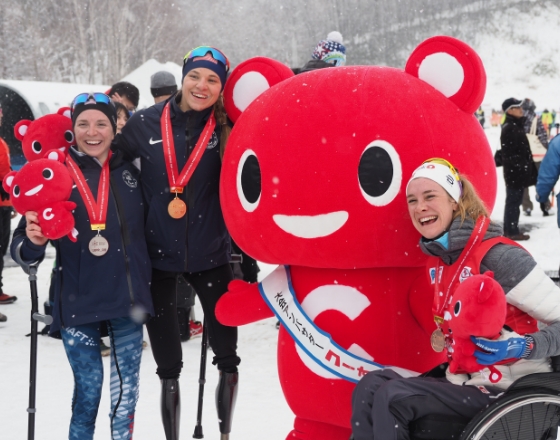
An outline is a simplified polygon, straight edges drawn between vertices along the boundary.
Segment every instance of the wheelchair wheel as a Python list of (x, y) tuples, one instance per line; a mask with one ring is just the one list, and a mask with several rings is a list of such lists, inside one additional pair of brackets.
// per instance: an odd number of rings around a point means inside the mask
[(484, 410), (469, 423), (461, 436), (461, 440), (556, 440), (558, 435), (558, 428), (560, 420), (560, 393), (545, 389), (525, 389), (507, 394)]

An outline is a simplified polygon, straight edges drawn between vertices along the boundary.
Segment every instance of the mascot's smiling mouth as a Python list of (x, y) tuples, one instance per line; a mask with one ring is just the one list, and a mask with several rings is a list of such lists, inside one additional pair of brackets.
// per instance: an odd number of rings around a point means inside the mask
[(305, 216), (293, 215), (293, 216), (277, 214), (273, 215), (273, 219), (277, 226), (281, 228), (282, 230), (299, 238), (306, 238), (308, 239), (324, 237), (332, 234), (341, 228), (347, 221), (350, 215), (345, 211), (339, 211), (330, 213), (311, 216)]
[(43, 188), (43, 184), (41, 184), (33, 188), (25, 193), (25, 196), (31, 196), (37, 194)]

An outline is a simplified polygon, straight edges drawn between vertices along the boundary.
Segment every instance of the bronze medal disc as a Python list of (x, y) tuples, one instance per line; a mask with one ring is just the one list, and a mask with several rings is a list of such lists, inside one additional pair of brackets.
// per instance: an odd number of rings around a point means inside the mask
[(442, 352), (444, 350), (445, 346), (445, 338), (444, 334), (441, 329), (437, 328), (432, 334), (430, 339), (431, 345), (434, 351), (438, 352)]
[(109, 248), (109, 243), (102, 235), (97, 235), (91, 239), (89, 243), (89, 251), (95, 256), (101, 257), (107, 253)]
[(169, 203), (168, 208), (168, 212), (171, 217), (175, 219), (177, 219), (181, 218), (186, 214), (187, 208), (187, 207), (184, 201), (178, 198), (175, 198)]

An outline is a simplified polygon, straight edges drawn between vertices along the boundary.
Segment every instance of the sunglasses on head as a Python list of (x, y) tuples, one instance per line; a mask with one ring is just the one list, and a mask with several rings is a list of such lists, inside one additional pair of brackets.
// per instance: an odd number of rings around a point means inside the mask
[(223, 53), (217, 49), (209, 46), (200, 46), (194, 49), (193, 49), (185, 55), (183, 62), (184, 65), (189, 59), (199, 57), (205, 57), (209, 52), (212, 57), (216, 60), (221, 62), (226, 68), (226, 72), (229, 71), (230, 67), (229, 61)]
[(453, 176), (456, 180), (460, 182), (460, 176), (458, 172), (454, 166), (448, 161), (442, 158), (432, 158), (423, 162), (423, 164), (430, 163), (435, 163), (446, 166), (451, 172)]
[(84, 93), (77, 95), (74, 99), (71, 106), (72, 111), (77, 105), (84, 104), (90, 101), (94, 101), (95, 103), (99, 103), (109, 105), (111, 101), (110, 97), (102, 93)]

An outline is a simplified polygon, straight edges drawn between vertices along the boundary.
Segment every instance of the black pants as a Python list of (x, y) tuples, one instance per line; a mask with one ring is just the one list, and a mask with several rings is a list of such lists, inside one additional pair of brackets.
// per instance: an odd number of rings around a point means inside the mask
[[(182, 350), (177, 315), (177, 273), (171, 272), (166, 272), (154, 269), (152, 275), (151, 292), (156, 316), (148, 321), (147, 327), (154, 357), (158, 367), (157, 373), (161, 379), (178, 378), (182, 368)], [(237, 328), (225, 326), (218, 322), (214, 312), (217, 301), (227, 290), (228, 283), (233, 279), (230, 265), (225, 265), (205, 271), (192, 273), (185, 272), (183, 276), (194, 288), (202, 306), (209, 333), (209, 342), (214, 354), (213, 364), (218, 366), (219, 371), (234, 372), (241, 361), (236, 352), (237, 346)]]
[(392, 370), (380, 370), (369, 373), (360, 380), (353, 393), (352, 400), (352, 417), (351, 424), (355, 440), (410, 440), (408, 426), (410, 422), (424, 416), (432, 414), (455, 416), (461, 416), (472, 419), (480, 410), (493, 401), (503, 390), (490, 386), (485, 387), (461, 386), (452, 384), (444, 378), (431, 378), (425, 377), (403, 378)]
[(12, 207), (0, 207), (0, 293), (3, 293), (2, 287), (3, 287), (2, 279), (2, 275), (4, 266), (4, 261), (3, 259), (6, 254), (9, 245), (11, 228), (11, 223)]
[(520, 214), (520, 206), (522, 202), (524, 188), (519, 189), (515, 188), (506, 187), (506, 197), (504, 213), (504, 235), (509, 236), (516, 235), (520, 233), (518, 226)]

